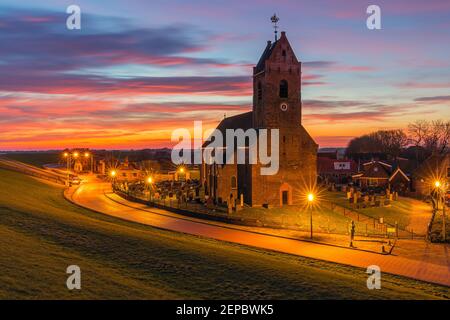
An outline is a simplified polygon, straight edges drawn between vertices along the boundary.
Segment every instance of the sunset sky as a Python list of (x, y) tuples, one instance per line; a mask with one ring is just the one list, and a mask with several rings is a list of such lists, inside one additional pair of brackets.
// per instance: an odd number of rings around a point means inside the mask
[[(0, 12), (0, 150), (37, 150), (76, 147), (119, 149), (169, 147), (171, 131), (181, 127), (192, 128), (194, 120), (203, 120), (205, 128), (214, 126), (224, 117), (251, 110), (252, 67), (258, 60), (268, 40), (274, 40), (270, 17), (275, 11), (280, 18), (280, 30), (285, 30), (288, 38), (303, 66), (303, 124), (320, 146), (344, 146), (352, 137), (380, 129), (404, 128), (409, 122), (419, 119), (450, 119), (450, 1), (343, 0), (339, 1), (261, 0), (129, 1), (53, 1), (47, 0), (19, 1), (1, 0)], [(368, 30), (366, 26), (366, 7), (371, 4), (380, 5), (382, 15), (382, 30)], [(66, 25), (66, 7), (72, 4), (80, 5), (82, 14), (81, 30), (67, 30)]]

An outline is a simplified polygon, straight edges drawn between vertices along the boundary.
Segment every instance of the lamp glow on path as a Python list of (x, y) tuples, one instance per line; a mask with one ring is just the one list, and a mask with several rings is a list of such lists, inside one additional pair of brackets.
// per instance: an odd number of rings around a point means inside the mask
[(310, 239), (313, 239), (313, 228), (312, 209), (312, 204), (315, 198), (313, 193), (308, 193), (307, 196), (307, 200), (310, 205), (309, 207), (310, 217)]

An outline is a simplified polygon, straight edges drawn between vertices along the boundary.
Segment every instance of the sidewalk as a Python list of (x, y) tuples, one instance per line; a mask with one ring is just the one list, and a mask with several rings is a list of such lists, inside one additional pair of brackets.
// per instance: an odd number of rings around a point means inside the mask
[[(116, 203), (139, 210), (170, 216), (176, 218), (182, 217), (184, 219), (201, 223), (251, 232), (263, 234), (272, 235), (289, 239), (299, 240), (336, 246), (345, 248), (349, 248), (349, 241), (350, 239), (348, 235), (333, 234), (314, 232), (312, 241), (310, 238), (310, 232), (285, 229), (277, 229), (265, 227), (253, 227), (234, 224), (229, 224), (221, 222), (185, 216), (180, 216), (179, 214), (130, 201), (127, 200), (112, 192), (106, 192), (105, 196)], [(387, 245), (388, 239), (363, 237), (356, 236), (354, 242), (354, 250), (358, 250), (369, 251), (375, 253), (381, 253), (381, 246), (385, 245), (388, 251)]]
[[(225, 241), (281, 252), (363, 268), (362, 273), (370, 265), (378, 265), (382, 271), (424, 281), (450, 286), (450, 279), (448, 251), (448, 245), (433, 245), (420, 241), (405, 240), (398, 243), (398, 252), (394, 249), (394, 255), (386, 255), (365, 251), (346, 248), (333, 244), (333, 240), (337, 245), (343, 241), (333, 236), (327, 238), (329, 243), (318, 243), (306, 241), (302, 241), (301, 235), (297, 234), (297, 238), (292, 238), (293, 234), (285, 234), (283, 230), (277, 230), (281, 234), (268, 234), (266, 228), (245, 227), (213, 222), (181, 216), (163, 210), (151, 208), (122, 199), (113, 194), (104, 195), (106, 184), (90, 183), (81, 186), (77, 190), (67, 194), (77, 204), (90, 209), (122, 219), (174, 231)], [(360, 246), (358, 240), (355, 245)], [(323, 235), (317, 235), (318, 239)], [(264, 233), (260, 232), (264, 229)]]

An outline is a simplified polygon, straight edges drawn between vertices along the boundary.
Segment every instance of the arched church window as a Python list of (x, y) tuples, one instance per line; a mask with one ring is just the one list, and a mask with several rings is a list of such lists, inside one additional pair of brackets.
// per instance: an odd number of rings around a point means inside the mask
[(280, 81), (279, 96), (281, 98), (288, 98), (288, 82), (286, 80), (282, 80)]
[(231, 187), (232, 189), (236, 189), (237, 187), (237, 180), (235, 176), (232, 176), (231, 179)]
[(262, 87), (261, 82), (258, 82), (257, 91), (257, 95), (258, 101), (261, 101), (262, 99)]

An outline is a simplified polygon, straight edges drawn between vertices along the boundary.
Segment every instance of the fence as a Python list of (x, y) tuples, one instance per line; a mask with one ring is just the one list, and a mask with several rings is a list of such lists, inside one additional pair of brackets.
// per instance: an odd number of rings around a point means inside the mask
[(322, 201), (323, 205), (328, 208), (334, 212), (340, 213), (346, 217), (358, 222), (366, 223), (366, 227), (370, 226), (373, 230), (377, 230), (381, 234), (388, 235), (388, 229), (395, 228), (395, 236), (398, 238), (408, 238), (412, 239), (417, 238), (423, 238), (423, 236), (415, 234), (413, 230), (409, 230), (406, 228), (400, 228), (396, 225), (384, 222), (380, 224), (380, 220), (363, 214), (357, 211), (339, 205), (333, 202), (324, 200), (326, 201)]
[[(115, 192), (122, 197), (128, 200), (148, 205), (183, 215), (199, 218), (212, 220), (249, 226), (266, 227), (278, 229), (285, 229), (301, 231), (309, 231), (309, 225), (304, 225), (296, 223), (297, 216), (281, 215), (277, 221), (265, 215), (256, 218), (240, 215), (238, 211), (228, 215), (227, 208), (220, 206), (216, 206), (209, 208), (199, 201), (184, 201), (180, 198), (153, 199), (150, 201), (148, 194), (136, 193), (115, 188)], [(381, 238), (389, 237), (398, 238), (413, 238), (418, 237), (413, 232), (400, 229), (396, 226), (384, 223), (379, 223), (378, 220), (364, 215), (358, 212), (335, 204), (331, 202), (325, 202), (333, 211), (359, 223), (356, 234), (362, 236), (367, 236)], [(314, 225), (315, 232), (319, 232), (333, 234), (348, 234), (347, 226), (333, 229), (324, 225)]]
[(214, 209), (202, 208), (203, 204), (196, 204), (178, 201), (175, 199), (170, 199), (164, 200), (160, 199), (151, 201), (142, 195), (140, 195), (122, 190), (118, 188), (113, 188), (113, 191), (118, 195), (127, 200), (148, 205), (152, 207), (158, 208), (182, 215), (196, 218), (216, 221), (240, 225), (251, 226), (258, 226), (257, 220), (251, 219), (242, 219), (238, 217), (229, 216), (223, 208), (219, 207), (215, 207)]

